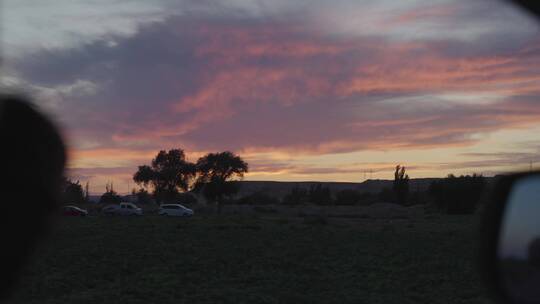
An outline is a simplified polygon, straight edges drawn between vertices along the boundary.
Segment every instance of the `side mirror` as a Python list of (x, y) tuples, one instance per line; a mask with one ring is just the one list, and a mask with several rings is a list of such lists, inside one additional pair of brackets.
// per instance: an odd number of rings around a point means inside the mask
[(485, 218), (483, 226), (483, 238), (484, 244), (481, 257), (481, 262), (484, 267), (483, 272), (491, 290), (495, 293), (496, 297), (504, 303), (513, 303), (517, 304), (540, 303), (540, 172), (511, 175), (501, 178), (495, 186), (491, 203), (485, 211)]

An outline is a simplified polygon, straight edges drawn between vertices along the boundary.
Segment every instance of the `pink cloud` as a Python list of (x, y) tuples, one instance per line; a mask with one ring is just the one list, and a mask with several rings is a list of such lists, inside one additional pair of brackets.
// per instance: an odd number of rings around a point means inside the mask
[[(201, 20), (174, 18), (141, 29), (135, 36), (118, 40), (114, 49), (103, 43), (95, 43), (81, 50), (54, 53), (46, 52), (20, 65), (35, 82), (48, 82), (52, 67), (59, 82), (75, 79), (89, 79), (101, 85), (94, 95), (74, 98), (64, 104), (61, 110), (72, 138), (98, 143), (94, 148), (73, 147), (73, 156), (79, 168), (135, 166), (150, 160), (158, 149), (178, 147), (197, 152), (225, 150), (283, 153), (294, 156), (403, 148), (455, 148), (477, 143), (476, 135), (536, 124), (540, 118), (538, 106), (540, 75), (536, 68), (540, 58), (539, 37), (525, 37), (511, 49), (495, 48), (488, 50), (482, 41), (467, 43), (451, 40), (402, 41), (373, 36), (351, 37), (333, 36), (315, 31), (307, 24), (294, 21), (279, 23), (251, 20)], [(395, 20), (405, 23), (427, 16), (437, 18), (454, 14), (451, 8), (438, 8), (431, 11), (399, 16)], [(452, 100), (452, 94), (468, 95), (468, 102)], [(284, 166), (273, 169), (288, 172), (303, 170)], [(505, 37), (499, 37), (492, 45), (505, 44)], [(74, 71), (70, 63), (80, 63), (80, 70)], [(272, 165), (260, 171), (273, 171)]]

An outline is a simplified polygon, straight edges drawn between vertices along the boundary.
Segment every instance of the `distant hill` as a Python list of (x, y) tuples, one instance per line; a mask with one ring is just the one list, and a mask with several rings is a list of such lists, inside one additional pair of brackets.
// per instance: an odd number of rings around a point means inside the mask
[[(351, 189), (363, 192), (378, 193), (385, 188), (391, 188), (393, 184), (393, 180), (367, 180), (361, 183), (345, 182), (315, 182), (311, 181), (299, 182), (258, 181), (241, 181), (241, 186), (239, 196), (242, 196), (256, 192), (264, 192), (281, 198), (289, 192), (295, 187), (303, 188), (307, 189), (313, 185), (320, 184), (334, 192), (340, 191), (346, 189)], [(410, 179), (410, 187), (411, 191), (423, 191), (427, 189), (432, 182), (440, 178), (419, 178), (419, 179)]]

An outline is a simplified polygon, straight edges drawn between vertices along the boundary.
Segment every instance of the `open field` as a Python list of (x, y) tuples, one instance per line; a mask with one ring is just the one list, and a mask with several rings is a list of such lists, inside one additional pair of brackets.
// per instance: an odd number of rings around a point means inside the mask
[(48, 241), (40, 250), (24, 274), (21, 286), (10, 303), (491, 303), (486, 297), (474, 264), (476, 240), (476, 221), (472, 216), (458, 217), (427, 216), (415, 219), (332, 218), (328, 220), (316, 217), (291, 218), (268, 215), (260, 216), (224, 215), (220, 216), (196, 216), (190, 219), (164, 218), (153, 216), (123, 218), (113, 217), (62, 218)]

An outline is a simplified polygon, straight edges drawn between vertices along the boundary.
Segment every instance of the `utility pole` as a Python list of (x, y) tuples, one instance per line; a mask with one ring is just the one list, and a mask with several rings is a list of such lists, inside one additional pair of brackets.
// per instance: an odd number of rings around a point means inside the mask
[(89, 200), (89, 181), (87, 181), (85, 185), (85, 201), (88, 202)]

